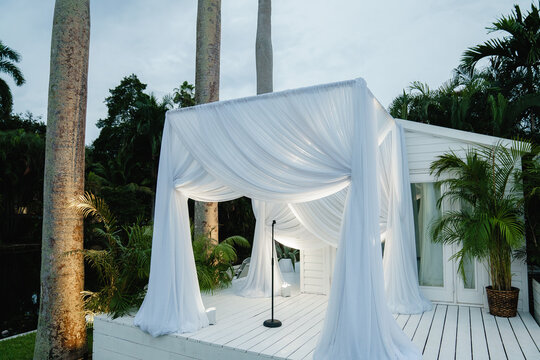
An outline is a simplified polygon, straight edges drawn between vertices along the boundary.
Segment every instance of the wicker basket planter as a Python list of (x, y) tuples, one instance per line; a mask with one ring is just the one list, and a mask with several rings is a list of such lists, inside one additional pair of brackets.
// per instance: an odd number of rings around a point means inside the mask
[(490, 314), (501, 317), (515, 317), (517, 312), (518, 299), (519, 295), (519, 289), (514, 287), (510, 290), (494, 290), (491, 286), (487, 286), (486, 289)]

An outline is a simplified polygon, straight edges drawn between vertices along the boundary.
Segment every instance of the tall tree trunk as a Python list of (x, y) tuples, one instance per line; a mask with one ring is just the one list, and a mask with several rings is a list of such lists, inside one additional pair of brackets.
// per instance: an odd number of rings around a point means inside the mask
[(256, 41), (256, 62), (257, 84), (257, 94), (269, 93), (273, 91), (273, 56), (271, 34), (271, 0), (259, 0), (258, 5), (258, 15)]
[(82, 254), (76, 251), (83, 249), (83, 219), (70, 205), (70, 200), (84, 192), (84, 147), (90, 26), (89, 0), (56, 0), (52, 33), (45, 161), (41, 277), (41, 297), (39, 318), (34, 355), (34, 359), (78, 359), (86, 353), (86, 328), (81, 293), (84, 283), (84, 271)]
[[(221, 17), (221, 0), (198, 0), (197, 23), (196, 56), (195, 96), (195, 100), (197, 104), (219, 101), (220, 61)], [(201, 202), (195, 202), (194, 229), (195, 235), (197, 236), (202, 234), (208, 236), (217, 244), (219, 237), (218, 204), (213, 202), (209, 203)]]

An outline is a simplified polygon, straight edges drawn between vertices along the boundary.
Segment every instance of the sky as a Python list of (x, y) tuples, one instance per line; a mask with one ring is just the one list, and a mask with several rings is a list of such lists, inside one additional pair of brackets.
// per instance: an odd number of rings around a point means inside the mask
[[(487, 33), (486, 28), (501, 15), (510, 13), (514, 4), (520, 5), (523, 12), (530, 9), (531, 0), (388, 0), (384, 1), (346, 0), (272, 0), (272, 36), (274, 56), (274, 91), (332, 82), (362, 77), (382, 104), (387, 107), (395, 97), (416, 80), (427, 83), (431, 88), (436, 88), (450, 78), (465, 49), (499, 35)], [(95, 122), (108, 115), (104, 100), (123, 77), (134, 73), (148, 86), (147, 90), (160, 97), (170, 93), (184, 81), (195, 82), (196, 0), (90, 0), (91, 31), (89, 63), (86, 143), (90, 144), (100, 134)], [(30, 112), (46, 121), (51, 36), (54, 5), (53, 0), (0, 0), (0, 41), (21, 54), (23, 60), (19, 64), (27, 82), (19, 88), (4, 74), (0, 74), (12, 88), (15, 112)], [(222, 27), (220, 96), (222, 100), (254, 95), (256, 91), (255, 44), (257, 13), (257, 0), (222, 0)]]

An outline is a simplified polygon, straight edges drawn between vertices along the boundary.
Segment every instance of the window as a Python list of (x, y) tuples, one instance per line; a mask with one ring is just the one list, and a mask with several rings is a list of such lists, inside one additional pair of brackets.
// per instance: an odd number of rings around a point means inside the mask
[(411, 185), (416, 240), (417, 260), (418, 266), (419, 282), (421, 286), (444, 287), (444, 280), (443, 271), (444, 267), (443, 258), (443, 245), (439, 243), (432, 243), (430, 235), (430, 224), (442, 214), (437, 206), (437, 202), (440, 198), (440, 187), (434, 183), (417, 183)]

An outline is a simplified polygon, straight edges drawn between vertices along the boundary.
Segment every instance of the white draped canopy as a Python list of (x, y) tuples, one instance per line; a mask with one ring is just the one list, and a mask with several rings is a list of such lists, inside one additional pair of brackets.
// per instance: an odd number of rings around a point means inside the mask
[[(268, 276), (259, 276), (263, 268), (269, 269), (269, 247), (264, 242), (272, 219), (277, 219), (276, 238), (286, 245), (298, 248), (318, 247), (325, 243), (337, 245), (338, 251), (325, 323), (314, 357), (318, 359), (371, 359), (420, 358), (420, 354), (398, 327), (389, 310), (405, 312), (420, 312), (431, 306), (419, 292), (410, 188), (402, 131), (373, 96), (361, 79), (168, 111), (163, 133), (156, 198), (151, 269), (147, 295), (135, 319), (135, 324), (154, 336), (174, 332), (193, 332), (208, 324), (198, 285), (191, 243), (187, 198), (203, 201), (225, 201), (244, 196), (252, 197), (259, 230), (254, 241), (254, 252), (250, 269), (251, 280), (246, 281), (246, 295), (264, 295), (269, 289)], [(384, 280), (381, 247), (381, 232), (386, 242)]]

